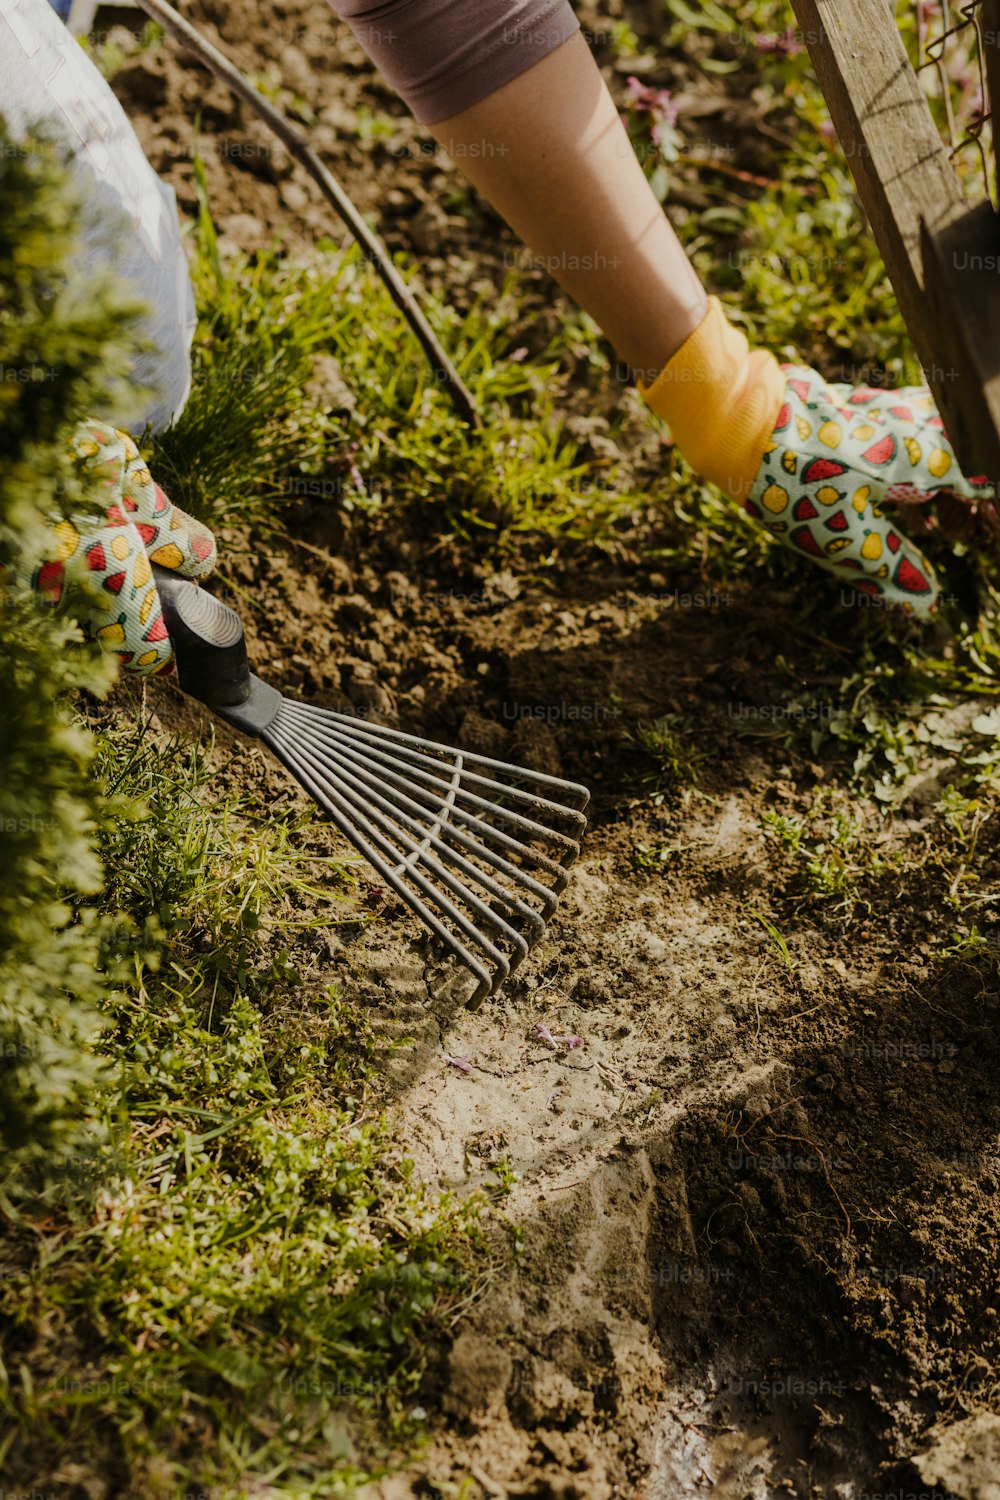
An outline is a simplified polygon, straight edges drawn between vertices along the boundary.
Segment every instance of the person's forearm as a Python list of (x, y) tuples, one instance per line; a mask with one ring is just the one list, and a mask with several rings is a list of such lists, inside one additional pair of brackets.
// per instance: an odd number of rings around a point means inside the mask
[(458, 115), (429, 126), (434, 136), (561, 286), (595, 319), (622, 358), (649, 384), (701, 321), (707, 308), (706, 295), (659, 203), (651, 192), (618, 113), (583, 37), (577, 33), (523, 74)]
[(469, 179), (506, 220), (535, 257), (604, 331), (622, 359), (648, 384), (704, 317), (707, 299), (661, 207), (653, 195), (568, 0), (332, 0), (378, 68)]

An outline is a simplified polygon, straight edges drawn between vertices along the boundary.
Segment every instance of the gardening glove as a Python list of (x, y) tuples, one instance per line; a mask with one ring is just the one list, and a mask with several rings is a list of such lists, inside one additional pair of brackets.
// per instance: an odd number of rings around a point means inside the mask
[(147, 676), (172, 669), (173, 655), (151, 569), (151, 561), (198, 580), (214, 568), (217, 554), (212, 533), (173, 504), (153, 480), (131, 437), (106, 423), (89, 420), (75, 429), (71, 444), (88, 483), (105, 491), (107, 521), (81, 516), (61, 520), (54, 526), (51, 552), (30, 574), (29, 585), (54, 602), (64, 597), (95, 640), (118, 655), (123, 666)]
[(915, 544), (898, 530), (882, 509), (884, 501), (918, 505), (939, 496), (954, 496), (994, 518), (993, 488), (985, 478), (963, 478), (928, 388), (908, 387), (891, 391), (829, 384), (811, 367), (779, 364), (770, 353), (750, 350), (745, 336), (728, 322), (718, 300), (712, 297), (704, 320), (649, 387), (639, 384), (644, 399), (670, 426), (677, 445), (695, 471), (717, 484), (786, 547), (813, 559), (852, 591), (925, 620), (936, 607), (939, 589), (932, 567)]

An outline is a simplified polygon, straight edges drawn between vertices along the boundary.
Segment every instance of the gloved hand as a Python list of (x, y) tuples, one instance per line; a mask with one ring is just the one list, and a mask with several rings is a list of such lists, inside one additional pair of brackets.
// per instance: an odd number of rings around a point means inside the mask
[(103, 647), (117, 653), (124, 667), (147, 676), (172, 669), (173, 655), (150, 566), (153, 562), (200, 580), (213, 570), (218, 556), (212, 532), (172, 504), (152, 478), (131, 437), (107, 424), (90, 420), (77, 427), (71, 442), (88, 480), (106, 489), (107, 521), (78, 517), (55, 524), (51, 554), (31, 572), (30, 585), (54, 601), (66, 597), (79, 619)]
[(804, 366), (781, 366), (763, 350), (751, 353), (743, 333), (728, 324), (717, 300), (710, 299), (707, 316), (650, 387), (640, 388), (648, 404), (669, 422), (679, 447), (696, 471), (718, 484), (787, 547), (810, 558), (840, 579), (845, 595), (849, 590), (927, 619), (935, 607), (939, 590), (932, 567), (917, 546), (900, 532), (883, 510), (883, 503), (922, 504), (939, 496), (958, 497), (973, 511), (980, 507), (994, 518), (994, 487), (984, 478), (963, 477), (928, 388), (879, 389), (828, 384), (816, 371)]

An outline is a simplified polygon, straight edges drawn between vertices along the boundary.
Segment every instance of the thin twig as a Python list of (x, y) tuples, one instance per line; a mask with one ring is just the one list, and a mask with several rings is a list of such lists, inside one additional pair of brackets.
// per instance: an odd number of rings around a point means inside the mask
[(302, 133), (249, 83), (242, 73), (165, 0), (136, 0), (141, 9), (188, 50), (266, 123), (319, 186), (321, 192), (345, 223), (386, 286), (393, 301), (404, 314), (426, 354), (435, 376), (446, 388), (459, 415), (475, 429), (483, 426), (472, 396), (389, 257), (388, 251), (378, 235), (372, 231), (339, 183), (308, 144)]

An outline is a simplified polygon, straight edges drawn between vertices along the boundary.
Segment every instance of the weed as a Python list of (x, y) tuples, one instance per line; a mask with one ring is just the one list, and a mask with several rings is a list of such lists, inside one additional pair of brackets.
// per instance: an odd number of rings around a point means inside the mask
[(889, 835), (887, 830), (871, 826), (872, 819), (858, 803), (842, 794), (821, 791), (815, 796), (806, 821), (767, 810), (760, 819), (764, 835), (779, 846), (797, 871), (799, 894), (820, 902), (838, 898), (841, 902), (854, 895), (862, 884), (877, 879), (890, 870), (898, 869), (904, 860), (903, 850), (886, 850)]
[(751, 913), (763, 927), (775, 944), (784, 966), (790, 972), (794, 972), (795, 962), (791, 954), (785, 939), (775, 925), (758, 912)]
[(696, 781), (699, 766), (706, 760), (705, 753), (691, 742), (691, 724), (680, 715), (669, 713), (652, 720), (637, 723), (633, 739), (653, 764), (645, 779), (653, 785), (657, 791)]
[(490, 1185), (490, 1192), (497, 1197), (504, 1197), (512, 1191), (519, 1179), (506, 1156), (502, 1156), (492, 1164), (491, 1171), (496, 1179), (495, 1183)]

